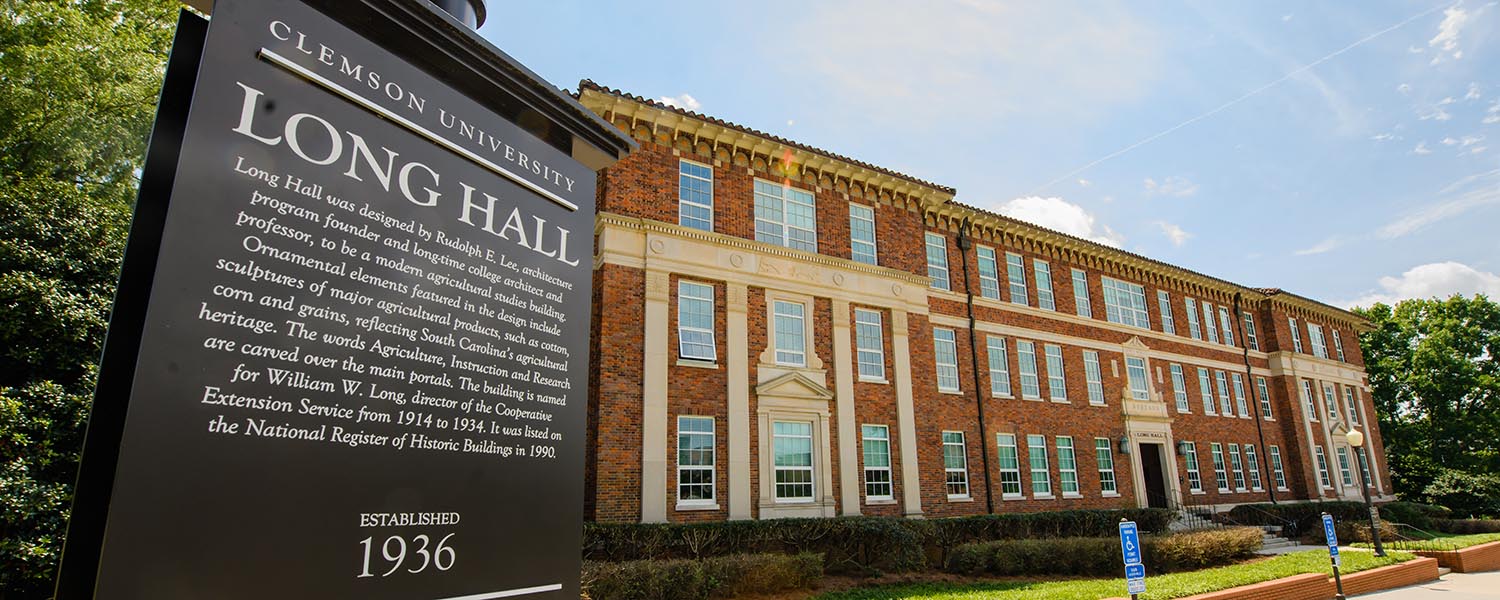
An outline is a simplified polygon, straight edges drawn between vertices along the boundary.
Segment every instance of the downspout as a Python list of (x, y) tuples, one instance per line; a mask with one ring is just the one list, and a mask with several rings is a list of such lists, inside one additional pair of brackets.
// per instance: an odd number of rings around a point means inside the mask
[(985, 410), (979, 375), (979, 359), (977, 351), (976, 319), (974, 309), (974, 296), (971, 285), (966, 252), (973, 246), (969, 236), (970, 224), (969, 218), (964, 218), (957, 238), (962, 268), (966, 301), (973, 382), (978, 420), (983, 471), (983, 480), (986, 493), (986, 509), (988, 514), (994, 514), (994, 509), (988, 448), (987, 441), (988, 437), (985, 419)]
[[(1269, 493), (1269, 498), (1272, 504), (1278, 504), (1275, 492), (1276, 485), (1270, 471), (1270, 453), (1265, 441), (1263, 426), (1264, 414), (1257, 401), (1257, 410), (1252, 412), (1252, 417), (1256, 425), (1261, 450), (1265, 455), (1262, 460), (1258, 460), (1257, 468), (1265, 473), (1263, 480)], [(1245, 336), (1244, 327), (1244, 315), (1240, 309), (1241, 292), (1236, 292), (1233, 299), (1234, 318), (1238, 332), (1245, 370), (1247, 388), (1258, 391), (1254, 383), (1249, 356), (1248, 340)], [(1265, 398), (1268, 403), (1270, 398)]]

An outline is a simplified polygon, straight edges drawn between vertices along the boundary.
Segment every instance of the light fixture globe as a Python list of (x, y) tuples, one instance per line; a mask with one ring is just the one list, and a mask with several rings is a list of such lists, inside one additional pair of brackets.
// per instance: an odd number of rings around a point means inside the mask
[(1350, 430), (1345, 437), (1350, 446), (1357, 448), (1362, 447), (1364, 440), (1364, 434), (1358, 430)]

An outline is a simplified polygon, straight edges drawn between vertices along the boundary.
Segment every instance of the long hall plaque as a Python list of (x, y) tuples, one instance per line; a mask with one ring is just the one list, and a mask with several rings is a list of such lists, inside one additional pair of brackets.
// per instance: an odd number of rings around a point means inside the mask
[(436, 77), (298, 0), (218, 1), (207, 35), (173, 180), (134, 370), (94, 592), (96, 598), (389, 598), (473, 600), (519, 596), (577, 598), (595, 172)]

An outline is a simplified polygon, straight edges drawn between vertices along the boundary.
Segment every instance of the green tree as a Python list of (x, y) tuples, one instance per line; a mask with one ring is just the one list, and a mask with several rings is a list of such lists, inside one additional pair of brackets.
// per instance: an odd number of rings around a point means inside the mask
[[(1389, 465), (1398, 493), (1408, 500), (1432, 501), (1425, 491), (1448, 470), (1480, 476), (1500, 474), (1500, 360), (1500, 305), (1479, 294), (1471, 298), (1455, 295), (1447, 299), (1407, 300), (1392, 306), (1381, 304), (1355, 311), (1373, 322), (1375, 329), (1360, 336)], [(1453, 489), (1447, 484), (1432, 489)], [(1455, 476), (1446, 473), (1445, 482)]]
[(0, 598), (46, 597), (59, 554), (98, 361), (108, 318), (144, 152), (179, 5), (171, 0), (0, 0), (0, 251)]

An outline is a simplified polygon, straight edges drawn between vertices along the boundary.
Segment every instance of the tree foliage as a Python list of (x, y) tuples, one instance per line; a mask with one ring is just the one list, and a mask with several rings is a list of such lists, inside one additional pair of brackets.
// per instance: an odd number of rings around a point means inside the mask
[(171, 0), (0, 0), (0, 241), (0, 598), (44, 597), (48, 593), (61, 546), (99, 356), (111, 306), (144, 151), (179, 5)]
[[(1398, 493), (1408, 500), (1434, 501), (1427, 491), (1442, 474), (1444, 483), (1433, 490), (1482, 489), (1478, 487), (1457, 485), (1463, 473), (1479, 476), (1500, 474), (1500, 361), (1500, 305), (1481, 295), (1470, 297), (1455, 295), (1447, 299), (1405, 300), (1393, 306), (1382, 304), (1355, 310), (1375, 324), (1375, 330), (1360, 336), (1389, 464)], [(1445, 470), (1458, 471), (1460, 475), (1444, 474)]]

